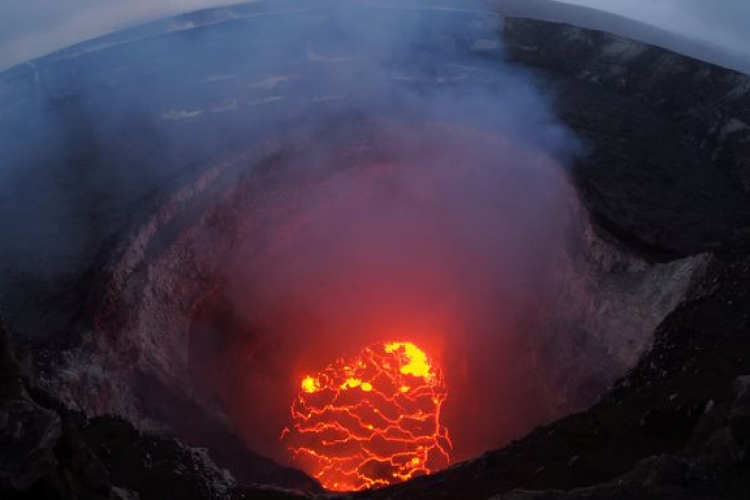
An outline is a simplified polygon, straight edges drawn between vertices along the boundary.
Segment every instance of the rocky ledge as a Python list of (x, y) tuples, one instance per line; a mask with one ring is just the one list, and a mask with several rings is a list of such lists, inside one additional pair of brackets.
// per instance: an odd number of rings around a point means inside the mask
[[(230, 472), (217, 466), (204, 449), (191, 448), (176, 440), (141, 432), (124, 420), (114, 417), (87, 418), (66, 408), (51, 395), (36, 387), (24, 356), (14, 352), (6, 329), (0, 320), (0, 498), (7, 500), (25, 499), (160, 500), (167, 494), (174, 498), (190, 500), (237, 499), (271, 499), (304, 498), (303, 494), (264, 486), (240, 485)], [(315, 488), (308, 480), (296, 482), (303, 488)], [(291, 481), (300, 479), (292, 474)]]

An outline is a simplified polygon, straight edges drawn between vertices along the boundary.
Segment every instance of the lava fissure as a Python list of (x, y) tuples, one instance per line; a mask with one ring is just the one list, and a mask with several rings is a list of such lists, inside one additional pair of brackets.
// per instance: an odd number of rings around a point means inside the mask
[(339, 359), (315, 376), (307, 376), (301, 381), (299, 393), (291, 405), (292, 424), (282, 432), (281, 437), (291, 451), (294, 461), (314, 476), (328, 489), (343, 491), (384, 486), (433, 472), (449, 464), (452, 445), (448, 431), (441, 423), (441, 408), (447, 397), (447, 391), (441, 370), (418, 348), (410, 342), (391, 342), (368, 346), (354, 359)]

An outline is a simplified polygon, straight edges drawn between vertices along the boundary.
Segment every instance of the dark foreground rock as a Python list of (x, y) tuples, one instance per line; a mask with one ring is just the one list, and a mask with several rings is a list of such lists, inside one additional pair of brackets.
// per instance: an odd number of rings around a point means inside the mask
[(11, 348), (8, 333), (0, 321), (0, 497), (5, 498), (90, 498), (115, 499), (118, 494), (108, 481), (106, 472), (96, 458), (82, 445), (66, 433), (66, 423), (57, 412), (40, 404), (29, 392), (29, 379), (24, 376), (21, 363)]
[(82, 415), (68, 410), (52, 396), (38, 389), (24, 372), (23, 365), (11, 347), (8, 334), (0, 320), (0, 498), (9, 500), (24, 499), (141, 500), (170, 498), (191, 500), (238, 499), (270, 499), (303, 498), (300, 494), (269, 487), (239, 486), (230, 472), (216, 466), (205, 450), (187, 447), (178, 441), (141, 432), (125, 421), (115, 417), (86, 418)]

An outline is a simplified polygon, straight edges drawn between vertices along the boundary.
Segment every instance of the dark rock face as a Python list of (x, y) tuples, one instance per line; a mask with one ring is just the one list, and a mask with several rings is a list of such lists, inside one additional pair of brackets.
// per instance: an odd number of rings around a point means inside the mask
[(24, 379), (5, 330), (0, 322), (0, 497), (11, 500), (19, 499), (154, 500), (163, 499), (165, 494), (181, 499), (211, 500), (226, 499), (268, 499), (302, 498), (298, 495), (268, 488), (239, 487), (229, 472), (216, 466), (205, 450), (190, 448), (174, 440), (143, 433), (121, 419), (105, 417), (90, 420), (67, 409), (51, 396)]
[(117, 418), (98, 418), (88, 422), (81, 432), (82, 440), (102, 462), (109, 473), (110, 481), (138, 493), (141, 499), (160, 499), (165, 491), (169, 491), (177, 498), (197, 498), (206, 499), (227, 497), (236, 483), (227, 470), (220, 470), (203, 451), (187, 448), (175, 440), (168, 440), (141, 433), (130, 424)]
[(0, 423), (0, 492), (4, 498), (72, 498), (74, 489), (89, 493), (91, 498), (108, 498), (112, 488), (106, 483), (106, 474), (96, 460), (87, 461), (86, 451), (70, 441), (64, 430), (67, 425), (59, 413), (40, 404), (30, 393), (29, 381), (23, 378), (19, 364), (11, 347), (7, 333), (0, 321)]
[(740, 460), (747, 461), (750, 455), (750, 376), (739, 377), (735, 382), (735, 389), (737, 397), (731, 408), (729, 416), (729, 423), (731, 430), (732, 436), (739, 447)]
[(60, 420), (57, 414), (36, 405), (28, 396), (22, 399), (7, 401), (2, 408), (0, 415), (3, 429), (2, 444), (2, 459), (3, 469), (0, 473), (5, 481), (13, 487), (19, 489), (26, 489), (54, 469), (56, 462), (51, 450), (59, 438), (60, 432)]
[(29, 396), (21, 379), (19, 366), (10, 347), (8, 336), (0, 316), (0, 491), (5, 487), (20, 490), (24, 490), (52, 472), (58, 466), (53, 450), (60, 436), (61, 424), (59, 416), (54, 412), (41, 407)]
[(582, 158), (575, 172), (577, 184), (598, 222), (622, 240), (658, 259), (667, 259), (713, 249), (749, 223), (748, 210), (750, 116), (750, 82), (746, 76), (609, 34), (569, 26), (523, 19), (507, 19), (505, 32), (510, 59), (543, 72), (553, 84), (564, 120), (591, 144), (590, 155)]

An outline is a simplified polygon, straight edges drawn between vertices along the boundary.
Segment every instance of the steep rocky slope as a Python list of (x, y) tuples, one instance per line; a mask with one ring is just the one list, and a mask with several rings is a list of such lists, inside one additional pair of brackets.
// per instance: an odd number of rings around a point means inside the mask
[(747, 152), (750, 146), (750, 79), (744, 75), (610, 34), (565, 25), (522, 19), (508, 19), (504, 28), (510, 58), (543, 73), (556, 93), (564, 118), (579, 135), (588, 140), (590, 154), (582, 159), (574, 173), (584, 199), (604, 227), (655, 259), (666, 259), (713, 249), (748, 224), (747, 192), (750, 180), (750, 165)]
[[(609, 498), (635, 499), (750, 498), (750, 380), (745, 374), (750, 373), (749, 299), (750, 261), (742, 255), (722, 254), (715, 258), (704, 282), (659, 328), (654, 348), (618, 386), (589, 411), (539, 429), (505, 449), (401, 485), (352, 496), (358, 498), (600, 499)], [(298, 498), (297, 494), (265, 489), (238, 488), (228, 472), (219, 470), (203, 453), (188, 449), (173, 440), (145, 435), (120, 419), (106, 417), (89, 420), (70, 412), (24, 379), (4, 333), (2, 339), (1, 429), (0, 486), (10, 498), (139, 498), (159, 498), (166, 488), (180, 493), (180, 498)]]
[[(693, 293), (658, 329), (653, 349), (619, 385), (588, 411), (542, 428), (502, 450), (405, 485), (364, 495), (368, 498), (487, 498), (499, 494), (504, 498), (750, 498), (750, 464), (747, 459), (747, 375), (750, 371), (749, 300), (750, 260), (743, 256), (720, 255), (715, 258), (705, 280)], [(516, 489), (574, 491), (539, 494), (508, 493)]]
[[(175, 440), (141, 432), (129, 423), (115, 417), (87, 418), (66, 408), (59, 400), (35, 385), (27, 363), (16, 355), (4, 325), (0, 321), (0, 495), (5, 499), (87, 499), (108, 500), (163, 499), (166, 492), (179, 499), (270, 499), (301, 498), (297, 495), (265, 487), (241, 486), (227, 470), (217, 467), (205, 449), (190, 448)], [(314, 484), (290, 473), (287, 480), (298, 489), (317, 488)], [(246, 473), (245, 484), (256, 482), (272, 482), (269, 477), (258, 476), (253, 478)], [(240, 447), (245, 460), (251, 464), (258, 460)]]

